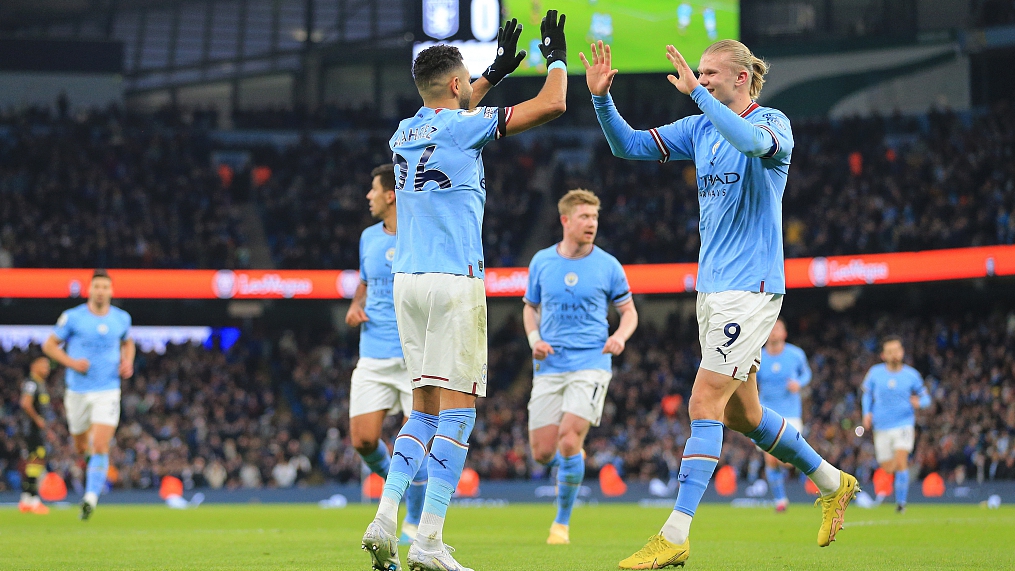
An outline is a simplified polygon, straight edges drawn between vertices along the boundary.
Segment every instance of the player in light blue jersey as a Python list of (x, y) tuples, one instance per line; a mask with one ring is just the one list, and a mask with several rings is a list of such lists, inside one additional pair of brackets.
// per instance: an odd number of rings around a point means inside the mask
[[(402, 412), (406, 420), (412, 407), (412, 392), (411, 381), (404, 361), (397, 328), (392, 291), (393, 277), (391, 266), (394, 257), (397, 222), (393, 166), (389, 164), (376, 167), (371, 173), (371, 188), (367, 195), (371, 216), (382, 221), (363, 230), (360, 240), (360, 281), (345, 319), (349, 327), (361, 327), (359, 359), (351, 376), (350, 407), (350, 438), (354, 447), (372, 472), (386, 479), (391, 460), (387, 446), (381, 438), (384, 417)], [(401, 544), (410, 544), (415, 535), (422, 509), (427, 473), (424, 464), (415, 476), (406, 495), (407, 514), (402, 524)]]
[(922, 376), (911, 366), (904, 364), (905, 351), (899, 336), (888, 336), (881, 341), (883, 363), (873, 366), (863, 380), (861, 401), (864, 429), (873, 431), (876, 460), (885, 472), (894, 473), (894, 487), (897, 513), (904, 513), (907, 500), (909, 481), (908, 459), (915, 446), (915, 410), (930, 407), (931, 397), (924, 384)]
[(822, 520), (817, 539), (819, 546), (828, 546), (842, 526), (844, 511), (858, 490), (856, 479), (824, 461), (780, 414), (760, 404), (756, 379), (763, 347), (779, 314), (785, 291), (781, 206), (794, 141), (787, 117), (777, 110), (759, 106), (754, 100), (760, 93), (768, 65), (738, 41), (724, 39), (707, 48), (701, 58), (698, 79), (674, 46), (667, 46), (667, 56), (679, 74), (667, 78), (681, 93), (691, 96), (703, 113), (652, 130), (636, 132), (620, 116), (608, 91), (617, 72), (612, 66), (610, 46), (592, 45), (592, 63), (582, 55), (597, 117), (615, 156), (640, 160), (693, 160), (697, 171), (701, 243), (697, 283), (697, 312), (702, 359), (688, 404), (692, 433), (685, 446), (678, 478), (680, 484), (676, 505), (662, 530), (642, 549), (619, 564), (625, 569), (682, 565), (689, 556), (690, 523), (720, 457), (724, 425), (750, 437), (762, 450), (806, 473), (821, 491)]
[[(623, 267), (615, 258), (594, 245), (598, 227), (600, 200), (591, 191), (570, 190), (557, 204), (564, 236), (560, 242), (535, 254), (529, 265), (529, 281), (524, 299), (523, 320), (533, 357), (533, 385), (528, 407), (530, 444), (534, 459), (543, 464), (557, 463), (557, 514), (550, 528), (547, 544), (568, 544), (571, 513), (583, 479), (585, 469), (582, 447), (591, 426), (599, 426), (612, 373), (612, 355), (620, 355), (637, 326), (638, 316)], [(609, 335), (608, 310), (612, 304), (620, 314), (620, 324), (613, 334)]]
[[(762, 351), (761, 365), (757, 373), (757, 379), (760, 403), (785, 418), (786, 422), (798, 431), (803, 432), (801, 389), (810, 383), (812, 376), (806, 355), (802, 349), (786, 342), (787, 332), (784, 323), (780, 317), (776, 322)], [(765, 454), (766, 479), (776, 501), (776, 512), (784, 512), (788, 504), (785, 488), (787, 473), (784, 464), (770, 454)]]
[(407, 557), (412, 571), (464, 571), (444, 543), (442, 534), (447, 508), (463, 469), (476, 416), (475, 399), (486, 394), (487, 368), (487, 337), (482, 222), (486, 193), (481, 149), (495, 139), (527, 130), (556, 118), (566, 110), (566, 52), (563, 17), (551, 9), (542, 21), (540, 48), (549, 65), (545, 85), (535, 98), (512, 107), (477, 107), (486, 93), (524, 59), (525, 54), (516, 50), (521, 27), (512, 19), (499, 32), (497, 58), (481, 77), (473, 83), (458, 48), (440, 44), (419, 52), (413, 64), (413, 78), (424, 104), (414, 116), (402, 121), (389, 142), (395, 165), (398, 229), (393, 267), (395, 309), (400, 340), (413, 388), (413, 411), (394, 442), (392, 462), (376, 516), (367, 529), (361, 545), (371, 554), (374, 568), (389, 571), (400, 569), (394, 534), (397, 505), (424, 457), (429, 475), (421, 522)]
[(96, 270), (91, 278), (87, 303), (61, 313), (53, 333), (43, 345), (43, 352), (66, 369), (64, 404), (69, 428), (77, 453), (88, 456), (87, 463), (86, 489), (81, 508), (80, 519), (87, 520), (97, 505), (98, 497), (104, 487), (109, 466), (109, 450), (120, 416), (120, 382), (133, 376), (133, 365), (136, 349), (130, 334), (131, 318), (127, 312), (111, 305), (113, 293), (112, 280), (104, 270)]

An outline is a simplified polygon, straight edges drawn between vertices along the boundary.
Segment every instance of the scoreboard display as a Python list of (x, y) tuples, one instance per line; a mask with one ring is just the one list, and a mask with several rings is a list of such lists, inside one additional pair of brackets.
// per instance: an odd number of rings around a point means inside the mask
[(545, 63), (538, 50), (540, 21), (547, 9), (555, 9), (567, 16), (565, 30), (568, 44), (570, 74), (584, 73), (577, 52), (588, 52), (589, 44), (600, 39), (613, 47), (613, 65), (623, 73), (665, 72), (672, 69), (665, 55), (665, 45), (671, 43), (679, 49), (692, 67), (696, 66), (704, 49), (713, 42), (722, 39), (739, 39), (740, 6), (737, 0), (537, 0), (422, 0), (413, 55), (435, 43), (450, 43), (460, 48), (472, 75), (478, 76), (493, 59), (496, 49), (496, 36), (499, 25), (504, 19), (516, 18), (525, 26), (518, 46), (529, 54), (513, 75), (537, 75), (545, 73)]

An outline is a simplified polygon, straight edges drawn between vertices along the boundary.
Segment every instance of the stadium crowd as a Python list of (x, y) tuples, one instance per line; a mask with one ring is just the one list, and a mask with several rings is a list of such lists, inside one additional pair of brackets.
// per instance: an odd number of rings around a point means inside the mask
[[(223, 175), (210, 166), (212, 153), (225, 147), (207, 135), (215, 120), (213, 111), (188, 115), (168, 110), (149, 116), (128, 115), (114, 108), (73, 117), (38, 109), (0, 117), (0, 267), (246, 267), (251, 254), (241, 227), (238, 206), (251, 198), (261, 213), (270, 252), (277, 268), (357, 268), (359, 231), (370, 222), (365, 201), (370, 166), (389, 161), (385, 131), (352, 129), (326, 146), (307, 136), (291, 147), (249, 146), (242, 150), (270, 175), (252, 186), (249, 169)], [(897, 116), (796, 122), (792, 173), (784, 197), (785, 250), (788, 257), (885, 252), (1015, 243), (1015, 161), (1010, 160), (1015, 144), (1015, 108), (1001, 104), (982, 114), (962, 115), (940, 110), (918, 117)], [(586, 161), (572, 162), (574, 152), (552, 142), (568, 134), (548, 132), (529, 146), (509, 139), (490, 146), (485, 155), (488, 196), (484, 235), (488, 266), (526, 265), (522, 252), (539, 244), (527, 244), (531, 229), (552, 197), (578, 186), (590, 187), (604, 199), (599, 243), (624, 263), (695, 262), (698, 249), (696, 174), (688, 163), (662, 164), (616, 160), (599, 136), (584, 141)]]
[[(180, 476), (188, 487), (228, 488), (296, 485), (354, 481), (361, 477), (361, 462), (348, 440), (349, 378), (356, 359), (356, 334), (282, 331), (269, 336), (248, 334), (226, 352), (193, 345), (169, 347), (165, 354), (139, 353), (135, 376), (123, 384), (122, 414), (111, 459), (117, 488), (155, 488), (163, 475)], [(811, 444), (829, 460), (867, 480), (875, 467), (871, 439), (856, 437), (852, 429), (860, 420), (858, 388), (868, 367), (878, 361), (878, 338), (890, 332), (902, 334), (909, 362), (923, 373), (934, 400), (932, 407), (918, 415), (918, 442), (913, 464), (920, 476), (936, 470), (949, 482), (1015, 478), (1015, 313), (995, 312), (984, 317), (958, 313), (932, 317), (884, 315), (874, 324), (858, 315), (807, 314), (789, 322), (790, 340), (808, 352), (814, 375), (805, 404), (805, 420)], [(593, 476), (604, 465), (613, 463), (628, 480), (666, 479), (675, 472), (690, 427), (684, 406), (699, 358), (695, 324), (674, 314), (661, 329), (645, 323), (617, 360), (601, 427), (592, 429), (586, 446), (588, 470)], [(480, 400), (469, 465), (485, 479), (543, 478), (543, 470), (529, 458), (525, 418), (532, 365), (519, 319), (512, 318), (490, 336), (490, 398)], [(0, 354), (0, 429), (5, 433), (0, 450), (0, 489), (16, 487), (22, 430), (18, 404), (19, 389), (33, 350)], [(74, 460), (62, 408), (62, 372), (57, 371), (48, 383), (53, 402), (48, 428), (50, 439), (49, 469), (64, 475), (71, 487), (81, 487), (83, 472)], [(748, 440), (727, 430), (721, 463), (731, 465), (748, 482), (759, 476), (761, 457)], [(398, 430), (394, 416), (385, 424), (388, 439)]]
[(55, 112), (35, 107), (16, 114), (0, 115), (0, 267), (131, 267), (142, 268), (245, 267), (249, 257), (235, 204), (216, 172), (209, 165), (211, 145), (204, 131), (184, 125), (165, 115), (141, 116), (127, 115), (114, 106), (106, 110), (70, 116), (65, 109)]

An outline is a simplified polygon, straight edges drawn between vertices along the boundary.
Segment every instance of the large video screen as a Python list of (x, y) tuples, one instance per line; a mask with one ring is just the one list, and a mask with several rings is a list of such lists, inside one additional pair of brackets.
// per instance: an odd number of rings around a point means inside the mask
[(545, 72), (545, 63), (538, 49), (540, 21), (547, 9), (555, 9), (567, 16), (565, 28), (568, 42), (569, 72), (575, 75), (584, 72), (577, 54), (582, 50), (588, 55), (590, 43), (601, 40), (612, 45), (614, 67), (625, 73), (663, 72), (672, 69), (665, 55), (665, 45), (671, 43), (679, 49), (692, 67), (696, 66), (704, 49), (718, 39), (739, 39), (739, 0), (733, 0), (498, 0), (423, 0), (414, 54), (434, 43), (452, 43), (460, 48), (473, 75), (477, 77), (493, 59), (496, 48), (496, 33), (500, 20), (515, 17), (525, 26), (518, 48), (527, 50), (529, 55), (514, 75), (537, 75)]

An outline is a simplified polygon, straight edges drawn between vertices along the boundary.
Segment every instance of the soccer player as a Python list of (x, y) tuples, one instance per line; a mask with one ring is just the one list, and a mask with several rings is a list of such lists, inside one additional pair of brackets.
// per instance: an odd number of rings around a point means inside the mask
[(760, 93), (768, 66), (739, 41), (723, 40), (708, 46), (701, 58), (698, 79), (674, 46), (667, 46), (667, 56), (679, 74), (667, 78), (681, 93), (691, 96), (703, 113), (648, 131), (635, 131), (620, 116), (608, 92), (617, 70), (611, 69), (610, 46), (592, 45), (591, 63), (581, 54), (595, 110), (613, 153), (622, 158), (645, 160), (694, 160), (697, 173), (701, 243), (697, 281), (697, 314), (702, 357), (688, 404), (691, 425), (678, 476), (680, 484), (675, 507), (662, 529), (644, 548), (619, 563), (621, 568), (636, 569), (681, 565), (688, 559), (690, 523), (720, 457), (724, 426), (745, 434), (767, 453), (802, 470), (821, 491), (822, 520), (817, 539), (819, 546), (828, 546), (842, 526), (845, 511), (858, 489), (856, 479), (825, 462), (781, 415), (759, 403), (756, 373), (761, 363), (761, 351), (781, 310), (785, 289), (781, 205), (793, 144), (789, 121), (780, 111), (759, 106), (754, 100)]
[[(533, 357), (533, 385), (528, 407), (530, 444), (534, 458), (544, 465), (557, 460), (557, 514), (550, 528), (547, 544), (568, 544), (571, 512), (584, 476), (585, 468), (582, 447), (590, 427), (599, 425), (612, 372), (611, 356), (622, 354), (626, 343), (637, 327), (638, 316), (623, 267), (613, 256), (594, 246), (598, 225), (600, 201), (591, 191), (570, 190), (557, 204), (564, 238), (558, 243), (535, 254), (529, 266), (529, 279), (524, 301), (523, 320)], [(610, 304), (614, 305), (620, 315), (620, 323), (614, 335), (609, 335), (607, 317)]]
[(51, 371), (50, 359), (41, 356), (32, 360), (28, 377), (22, 385), (20, 405), (25, 416), (24, 429), (26, 448), (26, 455), (22, 483), (22, 492), (19, 504), (19, 510), (24, 513), (32, 513), (44, 515), (49, 513), (49, 508), (42, 503), (39, 494), (39, 478), (45, 470), (47, 455), (45, 437), (46, 424), (45, 415), (50, 405), (50, 397), (47, 390), (46, 383)]
[(130, 335), (131, 317), (126, 311), (111, 305), (113, 290), (112, 279), (104, 270), (95, 270), (90, 282), (87, 302), (62, 313), (53, 332), (43, 345), (44, 353), (59, 364), (67, 368), (64, 404), (69, 428), (77, 453), (87, 457), (86, 492), (82, 502), (80, 519), (87, 520), (97, 505), (99, 495), (104, 487), (109, 466), (109, 447), (120, 418), (120, 380), (132, 377), (136, 347)]
[[(776, 320), (766, 344), (762, 350), (761, 366), (757, 372), (757, 381), (761, 405), (774, 411), (783, 417), (786, 423), (802, 433), (802, 406), (800, 390), (810, 383), (812, 375), (806, 355), (802, 349), (786, 342), (787, 332), (782, 318)], [(784, 512), (788, 504), (785, 488), (785, 482), (787, 475), (785, 464), (770, 454), (765, 453), (765, 475), (776, 502), (776, 512)]]
[(862, 422), (866, 430), (873, 430), (876, 460), (885, 472), (894, 474), (894, 489), (898, 513), (905, 513), (909, 484), (908, 457), (913, 452), (915, 441), (915, 409), (927, 408), (931, 403), (931, 398), (923, 382), (922, 376), (912, 367), (903, 363), (905, 353), (901, 338), (893, 335), (884, 338), (881, 343), (881, 357), (884, 363), (873, 366), (868, 372), (862, 384)]
[[(382, 221), (363, 230), (360, 240), (360, 281), (345, 319), (350, 328), (362, 326), (360, 337), (359, 360), (351, 376), (350, 409), (350, 436), (353, 445), (371, 471), (386, 479), (391, 461), (387, 446), (380, 437), (385, 416), (403, 412), (407, 418), (412, 408), (412, 393), (411, 380), (407, 371), (398, 334), (392, 292), (393, 277), (391, 265), (394, 258), (397, 221), (393, 165), (377, 166), (371, 173), (371, 188), (367, 195), (371, 216)], [(401, 544), (409, 544), (414, 538), (421, 514), (427, 476), (426, 465), (422, 463), (406, 495), (407, 515), (402, 524)]]
[(413, 411), (394, 442), (393, 455), (405, 461), (393, 461), (376, 516), (367, 529), (361, 545), (372, 554), (374, 569), (395, 570), (400, 568), (394, 535), (397, 506), (422, 460), (427, 457), (429, 478), (420, 526), (407, 557), (412, 571), (464, 571), (443, 542), (442, 531), (447, 508), (462, 472), (476, 415), (475, 400), (487, 393), (487, 335), (482, 224), (485, 195), (485, 179), (481, 151), (490, 141), (544, 124), (564, 113), (566, 94), (566, 51), (563, 27), (565, 18), (551, 10), (542, 21), (540, 49), (549, 66), (544, 86), (536, 97), (512, 107), (476, 107), (486, 93), (521, 62), (525, 52), (515, 53), (520, 26), (513, 20), (506, 23), (498, 36), (498, 57), (473, 84), (458, 48), (440, 44), (419, 52), (413, 64), (413, 78), (424, 104), (414, 116), (402, 121), (390, 141), (395, 166), (398, 226), (393, 267), (395, 309), (402, 348), (413, 385)]

